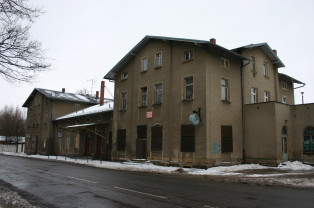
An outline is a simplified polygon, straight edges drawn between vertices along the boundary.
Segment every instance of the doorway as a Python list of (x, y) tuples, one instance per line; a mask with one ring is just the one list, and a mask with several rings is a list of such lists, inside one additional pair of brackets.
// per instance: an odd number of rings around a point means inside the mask
[(147, 125), (139, 125), (141, 126), (137, 126), (137, 134), (136, 151), (136, 158), (139, 159), (147, 159)]
[(85, 137), (85, 144), (84, 155), (89, 155), (90, 151), (89, 152), (90, 146), (90, 133), (87, 133)]
[(288, 161), (288, 137), (287, 128), (284, 126), (282, 129), (282, 157), (283, 161)]

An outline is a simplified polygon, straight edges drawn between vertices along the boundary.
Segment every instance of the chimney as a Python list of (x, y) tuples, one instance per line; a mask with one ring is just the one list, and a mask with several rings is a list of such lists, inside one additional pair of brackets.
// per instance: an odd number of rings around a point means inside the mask
[(211, 43), (216, 44), (216, 39), (215, 38), (211, 38), (210, 41)]
[(99, 91), (96, 91), (96, 99), (100, 98), (99, 97)]
[(62, 93), (65, 93), (65, 88), (62, 88)]
[(277, 56), (277, 50), (273, 49), (273, 51)]
[(101, 85), (100, 96), (100, 105), (103, 105), (104, 103), (104, 95), (105, 85), (105, 81), (101, 81)]

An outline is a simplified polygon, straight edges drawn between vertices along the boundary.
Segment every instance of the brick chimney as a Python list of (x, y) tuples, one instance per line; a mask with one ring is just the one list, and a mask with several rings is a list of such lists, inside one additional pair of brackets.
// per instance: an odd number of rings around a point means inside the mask
[(216, 39), (215, 38), (211, 38), (210, 41), (211, 43), (216, 44)]
[(96, 91), (96, 99), (100, 98), (99, 97), (99, 91)]
[(273, 49), (273, 51), (277, 56), (277, 50)]
[(62, 93), (65, 93), (65, 88), (62, 88)]
[(103, 105), (104, 103), (104, 95), (105, 85), (105, 81), (101, 81), (101, 85), (100, 96), (100, 105)]

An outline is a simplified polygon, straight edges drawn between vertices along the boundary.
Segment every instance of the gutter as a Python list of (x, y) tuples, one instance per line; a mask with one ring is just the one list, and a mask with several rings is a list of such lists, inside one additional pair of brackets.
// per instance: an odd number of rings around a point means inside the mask
[(250, 59), (248, 59), (249, 62), (248, 63), (243, 65), (243, 61), (242, 60), (241, 75), (241, 89), (242, 105), (242, 131), (243, 139), (242, 137), (243, 141), (243, 158), (242, 163), (245, 163), (246, 160), (245, 155), (245, 119), (244, 102), (244, 67), (250, 64), (252, 60)]

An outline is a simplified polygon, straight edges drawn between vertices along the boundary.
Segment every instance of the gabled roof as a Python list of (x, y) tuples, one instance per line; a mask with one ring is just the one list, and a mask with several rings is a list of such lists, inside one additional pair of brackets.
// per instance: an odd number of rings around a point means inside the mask
[(306, 84), (296, 79), (285, 74), (279, 73), (278, 72), (279, 79), (285, 81), (292, 81), (293, 83), (302, 84), (303, 86)]
[(215, 50), (224, 52), (230, 55), (231, 56), (236, 57), (243, 60), (247, 60), (249, 59), (239, 54), (227, 49), (220, 46), (209, 41), (199, 40), (189, 39), (175, 38), (171, 37), (153, 36), (145, 36), (136, 46), (119, 61), (104, 77), (104, 79), (114, 80), (115, 78), (116, 73), (122, 68), (131, 60), (132, 60), (134, 56), (136, 56), (137, 52), (141, 50), (149, 41), (153, 39), (156, 40), (171, 41), (180, 42), (193, 43), (196, 45), (204, 46), (212, 48), (216, 49)]
[(112, 112), (113, 110), (114, 103), (113, 100), (109, 99), (106, 102), (105, 100), (103, 105), (97, 105), (86, 108), (66, 115), (64, 115), (53, 120), (59, 120), (76, 117), (89, 115), (106, 112)]
[(62, 92), (44, 89), (38, 88), (34, 88), (34, 89), (27, 99), (23, 105), (23, 107), (28, 107), (29, 104), (33, 98), (36, 94), (36, 93), (40, 93), (47, 97), (48, 98), (54, 100), (59, 100), (70, 101), (74, 102), (83, 103), (98, 104), (99, 102), (99, 98), (91, 97), (86, 95), (82, 95), (71, 93)]
[(278, 67), (278, 68), (285, 67), (285, 66), (282, 61), (281, 61), (277, 55), (270, 47), (267, 43), (261, 43), (257, 44), (252, 44), (244, 46), (238, 48), (232, 49), (233, 50), (231, 51), (238, 52), (244, 49), (249, 49), (257, 47), (260, 47), (267, 56), (272, 62), (272, 64)]

